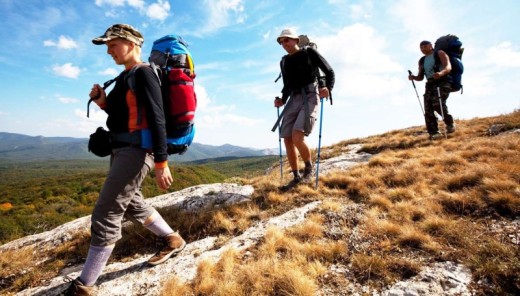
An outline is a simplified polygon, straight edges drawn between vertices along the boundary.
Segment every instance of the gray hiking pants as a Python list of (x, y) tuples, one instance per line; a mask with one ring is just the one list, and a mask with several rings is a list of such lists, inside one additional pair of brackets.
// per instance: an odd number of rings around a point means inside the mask
[(142, 225), (150, 215), (154, 212), (153, 208), (145, 202), (141, 190), (141, 184), (148, 173), (154, 165), (153, 156), (141, 148), (128, 146), (128, 147), (113, 149), (110, 162), (110, 168), (107, 176), (93, 211), (91, 221), (91, 245), (98, 246), (105, 246), (113, 244), (121, 238), (121, 228), (123, 217)]

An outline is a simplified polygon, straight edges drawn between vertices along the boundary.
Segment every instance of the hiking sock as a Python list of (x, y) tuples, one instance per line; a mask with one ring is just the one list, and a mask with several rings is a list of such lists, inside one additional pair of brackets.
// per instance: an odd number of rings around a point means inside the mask
[(163, 218), (157, 211), (155, 214), (155, 218), (150, 224), (144, 225), (143, 226), (154, 233), (156, 235), (160, 237), (165, 237), (170, 234), (174, 233), (174, 231), (167, 223)]
[(294, 170), (292, 171), (294, 178), (295, 179), (299, 179), (301, 178), (298, 170)]
[(312, 163), (310, 161), (306, 161), (304, 162), (305, 164), (305, 168), (309, 168), (312, 169)]
[(106, 264), (113, 250), (114, 245), (106, 246), (96, 246), (90, 245), (87, 258), (79, 279), (86, 286), (93, 286), (97, 280)]

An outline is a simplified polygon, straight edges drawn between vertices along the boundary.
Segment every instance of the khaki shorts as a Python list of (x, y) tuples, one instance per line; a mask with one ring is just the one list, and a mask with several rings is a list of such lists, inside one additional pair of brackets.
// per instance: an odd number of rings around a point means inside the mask
[[(288, 138), (292, 137), (293, 132), (296, 131), (304, 132), (307, 137), (311, 133), (316, 121), (319, 98), (316, 86), (311, 91), (305, 94), (300, 93), (296, 94), (293, 94), (285, 107), (283, 119), (281, 126), (281, 131), (280, 138)], [(309, 118), (307, 118), (305, 109), (304, 96), (307, 96), (309, 112)], [(309, 127), (307, 131), (305, 131), (305, 121), (308, 120)]]

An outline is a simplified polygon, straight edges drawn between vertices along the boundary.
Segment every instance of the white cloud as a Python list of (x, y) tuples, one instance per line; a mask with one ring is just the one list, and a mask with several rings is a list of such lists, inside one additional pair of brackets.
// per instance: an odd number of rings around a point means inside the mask
[(67, 104), (79, 103), (81, 101), (75, 98), (72, 98), (60, 96), (59, 95), (57, 99), (62, 103)]
[(145, 7), (145, 2), (142, 0), (127, 0), (127, 1), (129, 5), (130, 6), (135, 8), (142, 9)]
[(52, 40), (48, 40), (44, 41), (44, 46), (49, 47), (57, 47), (61, 49), (69, 49), (78, 48), (78, 46), (76, 42), (71, 38), (66, 36), (61, 35), (58, 40), (57, 42), (56, 42)]
[(228, 65), (222, 62), (211, 62), (209, 63), (196, 65), (196, 70), (214, 70), (223, 69), (227, 69)]
[(520, 67), (520, 51), (516, 50), (510, 42), (504, 42), (492, 47), (487, 51), (487, 55), (491, 62), (499, 66), (504, 67)]
[[(336, 83), (338, 95), (351, 97), (380, 98), (388, 94), (399, 90), (402, 84), (393, 76), (400, 71), (404, 71), (401, 66), (387, 51), (388, 46), (386, 39), (378, 34), (372, 27), (362, 24), (354, 24), (354, 25), (342, 28), (334, 35), (326, 36), (315, 38), (319, 50), (333, 68), (336, 76)], [(356, 39), (356, 43), (351, 41)]]
[(429, 0), (415, 1), (417, 0), (402, 0), (390, 7), (390, 14), (394, 16), (395, 20), (401, 21), (402, 28), (410, 38), (405, 44), (409, 44), (410, 49), (418, 51), (418, 44), (421, 40), (434, 38), (434, 36), (440, 36), (449, 25), (442, 21), (446, 18), (440, 8), (446, 8), (445, 5), (441, 5), (437, 1)]
[(350, 5), (349, 10), (350, 8), (350, 14), (352, 19), (367, 19), (371, 17), (371, 12), (373, 9), (373, 5), (371, 1), (366, 1), (359, 4), (356, 4)]
[(196, 118), (197, 126), (202, 126), (211, 129), (220, 128), (227, 125), (236, 126), (253, 126), (260, 121), (235, 114), (236, 106), (232, 105), (216, 105), (213, 100), (209, 97), (205, 88), (198, 83), (195, 87), (197, 98), (197, 113)]
[(106, 4), (106, 5), (113, 6), (122, 6), (125, 4), (125, 0), (96, 0), (95, 3), (98, 6), (102, 6)]
[(86, 110), (79, 109), (75, 109), (74, 112), (75, 116), (79, 118), (84, 120), (84, 121), (92, 124), (92, 126), (97, 126), (101, 125), (105, 123), (108, 116), (106, 112), (102, 110), (94, 103), (90, 104), (89, 117), (86, 117)]
[(269, 40), (271, 35), (271, 30), (268, 30), (266, 33), (262, 34), (263, 41), (264, 40)]
[(238, 24), (243, 23), (246, 17), (244, 10), (244, 5), (242, 0), (205, 0), (204, 5), (208, 10), (208, 20), (204, 27), (199, 31), (202, 33), (211, 33), (216, 31), (231, 24)]
[(96, 0), (95, 4), (100, 7), (104, 6), (108, 6), (114, 9), (105, 12), (105, 16), (110, 17), (116, 18), (120, 15), (116, 9), (119, 9), (123, 6), (127, 5), (139, 11), (139, 13), (145, 15), (152, 20), (164, 21), (169, 15), (170, 8), (170, 2), (163, 0), (158, 0), (150, 5), (146, 5), (145, 1), (141, 0)]
[(170, 6), (169, 2), (167, 1), (158, 0), (158, 2), (150, 5), (146, 10), (146, 15), (150, 18), (156, 20), (163, 21), (169, 16)]
[(195, 91), (197, 98), (197, 109), (200, 110), (204, 110), (211, 102), (212, 101), (208, 95), (206, 89), (199, 84), (196, 84), (195, 87)]
[(112, 68), (108, 68), (104, 70), (99, 72), (98, 73), (102, 75), (111, 76), (117, 76), (120, 72), (116, 69)]
[(57, 75), (60, 76), (76, 79), (78, 78), (81, 71), (79, 67), (74, 66), (70, 63), (66, 63), (62, 65), (56, 65), (52, 67), (53, 72)]

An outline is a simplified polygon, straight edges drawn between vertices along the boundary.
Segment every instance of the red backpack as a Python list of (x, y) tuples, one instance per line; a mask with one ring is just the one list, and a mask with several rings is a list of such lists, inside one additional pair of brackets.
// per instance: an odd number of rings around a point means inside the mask
[[(187, 45), (181, 37), (176, 35), (167, 35), (157, 40), (153, 43), (152, 50), (149, 59), (149, 63), (140, 64), (131, 69), (125, 78), (131, 90), (135, 90), (135, 72), (138, 67), (145, 66), (151, 66), (160, 82), (165, 115), (169, 154), (181, 154), (185, 152), (193, 140), (194, 134), (194, 120), (197, 104), (197, 100), (194, 85), (195, 72), (191, 55), (187, 49)], [(151, 148), (151, 138), (149, 130), (143, 130), (142, 137), (142, 147), (147, 148)], [(138, 121), (142, 120), (140, 115), (138, 115)]]

